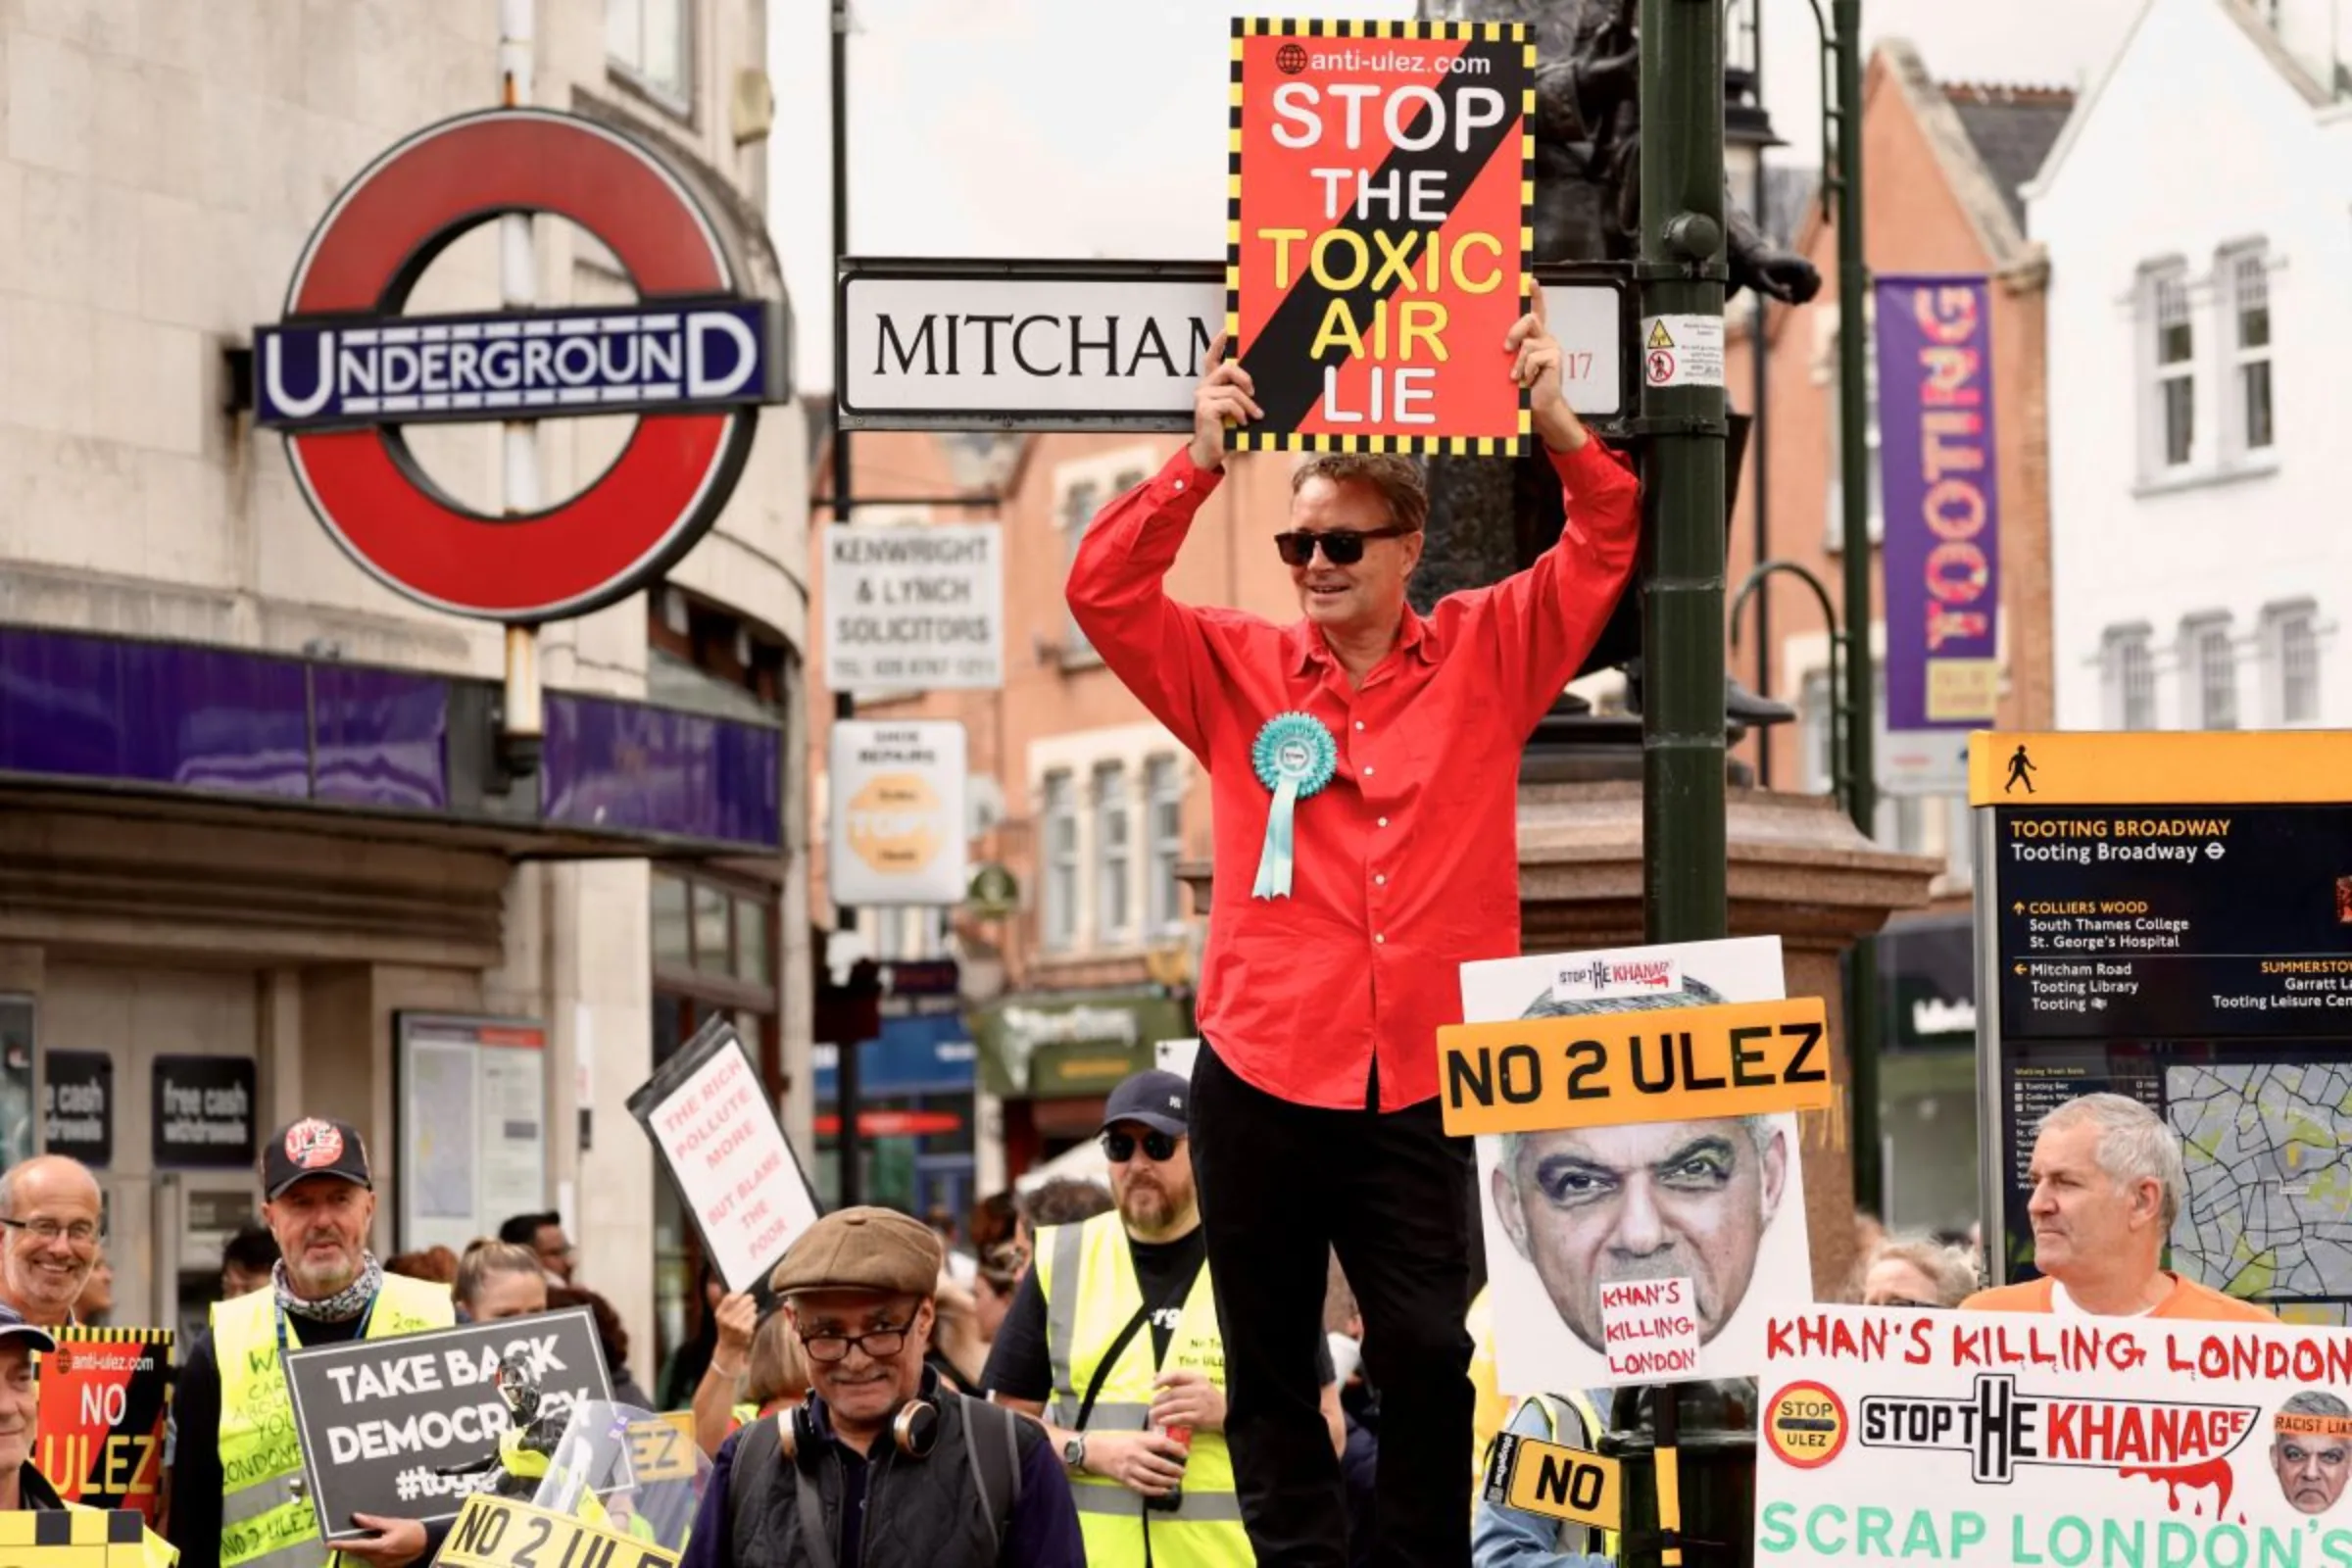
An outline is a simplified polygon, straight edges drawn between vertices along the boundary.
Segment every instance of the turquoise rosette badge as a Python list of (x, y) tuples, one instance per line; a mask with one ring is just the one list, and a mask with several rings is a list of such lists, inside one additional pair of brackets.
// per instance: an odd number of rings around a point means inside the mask
[(1294, 859), (1294, 816), (1296, 804), (1320, 792), (1334, 777), (1338, 760), (1336, 743), (1330, 731), (1311, 715), (1294, 711), (1271, 717), (1257, 734), (1251, 751), (1255, 776), (1274, 795), (1252, 897), (1264, 899), (1291, 897)]

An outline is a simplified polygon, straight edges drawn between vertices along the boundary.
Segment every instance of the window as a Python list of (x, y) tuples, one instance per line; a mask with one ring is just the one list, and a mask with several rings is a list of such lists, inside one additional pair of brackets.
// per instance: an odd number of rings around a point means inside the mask
[(2270, 672), (2270, 711), (2273, 722), (2282, 725), (2304, 725), (2319, 722), (2321, 709), (2319, 653), (2315, 607), (2308, 601), (2267, 607), (2263, 619), (2264, 658)]
[(2268, 296), (2268, 260), (2260, 245), (2224, 253), (2218, 268), (2227, 316), (2224, 341), (2230, 345), (2231, 364), (2226, 430), (2231, 458), (2240, 462), (2270, 453), (2275, 439), (2271, 312)]
[(1147, 763), (1148, 855), (1147, 916), (1152, 933), (1166, 933), (1183, 923), (1183, 897), (1176, 870), (1182, 854), (1182, 779), (1174, 757), (1152, 757)]
[[(1064, 494), (1061, 510), (1061, 526), (1064, 537), (1064, 573), (1074, 560), (1089, 524), (1102, 504), (1098, 486), (1089, 480), (1072, 484)], [(1064, 662), (1095, 659), (1091, 643), (1073, 615), (1066, 615)]]
[(1047, 774), (1044, 783), (1043, 825), (1046, 870), (1043, 904), (1043, 943), (1049, 950), (1068, 950), (1075, 941), (1078, 892), (1078, 833), (1072, 776), (1065, 770)]
[(2151, 376), (2147, 413), (2145, 468), (2154, 475), (2180, 470), (2191, 463), (2195, 444), (2194, 336), (2186, 271), (2177, 265), (2145, 275), (2143, 317)]
[(2101, 666), (2103, 705), (2108, 728), (2142, 731), (2156, 727), (2154, 660), (2150, 647), (2150, 631), (2145, 625), (2109, 628), (2103, 640)]
[(693, 0), (606, 0), (606, 34), (608, 59), (629, 81), (680, 115), (690, 114), (693, 106), (691, 15)]
[(2211, 616), (2183, 622), (2181, 663), (2184, 674), (2184, 694), (2194, 705), (2193, 727), (2210, 730), (2235, 729), (2238, 724), (2235, 658), (2228, 616)]
[(1125, 765), (1117, 763), (1098, 765), (1094, 773), (1096, 823), (1095, 843), (1098, 868), (1096, 914), (1097, 941), (1107, 943), (1131, 936), (1133, 925), (1133, 855), (1130, 803)]
[[(1875, 544), (1884, 539), (1884, 483), (1880, 407), (1879, 372), (1874, 344), (1866, 340), (1865, 347), (1865, 468), (1867, 484), (1868, 538)], [(1829, 426), (1830, 460), (1825, 547), (1832, 555), (1843, 551), (1844, 537), (1842, 436), (1837, 336), (1832, 334), (1829, 364)]]

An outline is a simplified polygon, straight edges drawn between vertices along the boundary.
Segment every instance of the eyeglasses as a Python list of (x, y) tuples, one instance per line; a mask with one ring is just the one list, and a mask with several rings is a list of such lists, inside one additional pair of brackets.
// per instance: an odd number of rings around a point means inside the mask
[(1370, 530), (1290, 531), (1275, 535), (1275, 543), (1283, 563), (1297, 568), (1310, 564), (1319, 543), (1326, 560), (1335, 565), (1351, 565), (1362, 562), (1367, 541), (1404, 536), (1418, 530), (1397, 526)]
[[(1134, 1158), (1140, 1143), (1133, 1134), (1110, 1130), (1102, 1135), (1102, 1144), (1107, 1158), (1114, 1163), (1126, 1163)], [(1153, 1162), (1164, 1163), (1174, 1158), (1178, 1144), (1177, 1138), (1160, 1131), (1148, 1131), (1141, 1140), (1141, 1149)]]
[(103, 1238), (103, 1230), (90, 1221), (77, 1221), (65, 1225), (49, 1217), (30, 1219), (0, 1218), (0, 1226), (29, 1234), (41, 1245), (52, 1245), (62, 1239), (78, 1249), (96, 1246)]
[(1893, 1297), (1870, 1304), (1882, 1307), (1930, 1310), (1942, 1310), (1940, 1303), (1916, 1299), (1907, 1298)]
[(878, 1361), (890, 1358), (903, 1350), (911, 1320), (907, 1323), (895, 1326), (888, 1325), (857, 1335), (822, 1333), (802, 1336), (803, 1348), (809, 1359), (822, 1363), (836, 1363), (845, 1360), (853, 1347), (860, 1348), (868, 1357)]

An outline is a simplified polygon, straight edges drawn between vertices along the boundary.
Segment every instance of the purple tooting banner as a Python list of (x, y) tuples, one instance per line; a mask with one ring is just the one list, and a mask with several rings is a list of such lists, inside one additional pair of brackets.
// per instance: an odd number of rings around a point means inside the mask
[(1998, 692), (1999, 516), (1988, 288), (1982, 277), (1882, 276), (1876, 280), (1876, 323), (1884, 474), (1886, 723), (1890, 731), (1975, 728), (1994, 721)]

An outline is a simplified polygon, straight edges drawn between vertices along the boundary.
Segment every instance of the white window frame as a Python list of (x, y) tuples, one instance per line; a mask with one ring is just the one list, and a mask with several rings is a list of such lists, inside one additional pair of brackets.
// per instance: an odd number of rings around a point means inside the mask
[[(2243, 716), (2237, 670), (2237, 654), (2230, 616), (2225, 612), (2184, 617), (2180, 624), (2180, 659), (2185, 727), (2202, 730), (2230, 730), (2241, 727)], [(2227, 669), (2227, 682), (2215, 678), (2218, 669)]]
[[(2216, 285), (2219, 318), (2216, 341), (2228, 366), (2222, 383), (2222, 445), (2226, 463), (2235, 468), (2271, 466), (2278, 459), (2278, 383), (2275, 357), (2277, 331), (2270, 281), (2271, 260), (2265, 241), (2255, 240), (2222, 249), (2216, 257)], [(2253, 407), (2247, 384), (2258, 374), (2264, 386), (2268, 427), (2261, 445), (2254, 442), (2250, 428)], [(2260, 311), (2263, 339), (2258, 345), (2245, 342), (2249, 308)]]
[(1046, 950), (1060, 954), (1078, 947), (1083, 887), (1075, 772), (1065, 767), (1047, 772), (1041, 782), (1039, 814), (1040, 912), (1040, 943)]
[[(606, 47), (609, 69), (632, 88), (683, 120), (691, 121), (695, 111), (696, 54), (695, 0), (606, 0)], [(676, 17), (679, 80), (669, 82), (655, 74), (646, 65), (648, 32), (663, 10), (672, 11)], [(624, 35), (630, 30), (626, 17), (635, 16), (633, 48)]]
[(2140, 730), (2157, 728), (2157, 699), (2153, 628), (2144, 622), (2109, 627), (2102, 636), (2100, 662), (2104, 726), (2112, 730)]
[(1124, 945), (1134, 939), (1137, 910), (1137, 865), (1134, 798), (1124, 760), (1104, 760), (1093, 768), (1095, 928), (1096, 943), (1102, 946)]
[[(1063, 463), (1054, 467), (1053, 482), (1054, 525), (1062, 540), (1064, 577), (1094, 517), (1116, 496), (1149, 478), (1159, 462), (1152, 448), (1137, 445)], [(1059, 662), (1065, 670), (1099, 666), (1101, 659), (1075, 618), (1065, 609)]]
[[(1148, 935), (1156, 937), (1182, 930), (1185, 924), (1183, 889), (1176, 872), (1183, 856), (1182, 809), (1186, 784), (1181, 759), (1172, 754), (1158, 754), (1146, 759), (1144, 777), (1144, 829), (1146, 871), (1145, 920)], [(1163, 832), (1163, 812), (1168, 822)]]
[[(2274, 727), (2313, 727), (2322, 723), (2324, 671), (2320, 656), (2320, 629), (2317, 604), (2308, 598), (2266, 605), (2261, 615), (2260, 641), (2263, 669), (2265, 722)], [(2307, 702), (2296, 702), (2298, 676), (2307, 689)]]
[[(2175, 259), (2142, 267), (2134, 318), (2134, 336), (2139, 345), (2140, 466), (2144, 480), (2176, 479), (2194, 470), (2200, 461), (2201, 447), (2198, 426), (2196, 321), (2192, 283), (2183, 261)], [(2172, 456), (2168, 392), (2176, 383), (2183, 388), (2180, 398), (2188, 423), (2186, 446), (2177, 462)], [(2185, 356), (2176, 361), (2163, 360), (2165, 332), (2177, 324), (2188, 333)]]
[[(1817, 377), (1827, 389), (1829, 457), (1824, 547), (1829, 555), (1840, 555), (1844, 547), (1841, 379), (1838, 373), (1841, 324), (1833, 318), (1827, 328)], [(1874, 548), (1883, 543), (1885, 528), (1885, 501), (1882, 407), (1875, 340), (1875, 300), (1865, 298), (1865, 422), (1866, 472), (1868, 477), (1868, 537)]]

